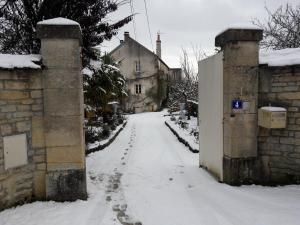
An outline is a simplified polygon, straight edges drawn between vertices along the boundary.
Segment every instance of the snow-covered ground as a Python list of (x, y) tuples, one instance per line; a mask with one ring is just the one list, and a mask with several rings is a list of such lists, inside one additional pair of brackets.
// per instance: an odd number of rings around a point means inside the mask
[[(108, 138), (104, 140), (98, 141), (97, 141), (93, 143), (88, 144), (87, 148), (88, 150), (96, 148), (100, 146), (100, 145), (104, 145), (111, 141), (112, 137), (113, 139), (114, 137), (120, 130), (125, 125), (123, 124), (127, 121), (124, 121), (124, 123), (117, 126), (115, 130), (111, 131), (111, 132)], [(96, 129), (100, 129), (102, 128), (98, 128)]]
[(182, 128), (178, 122), (178, 120), (179, 116), (175, 116), (176, 120), (174, 121), (171, 120), (171, 117), (165, 117), (167, 118), (166, 121), (171, 128), (176, 131), (179, 136), (183, 139), (188, 142), (189, 146), (194, 149), (197, 150), (199, 149), (199, 142), (197, 138), (192, 134), (193, 130), (198, 130), (197, 122), (197, 118), (192, 116), (190, 120), (186, 120), (186, 124), (187, 122), (188, 124), (186, 128)]
[(181, 144), (164, 123), (165, 118), (159, 113), (145, 113), (130, 116), (127, 125), (117, 138), (106, 150), (91, 154), (87, 159), (87, 168), (89, 201), (78, 201), (71, 203), (38, 202), (6, 210), (0, 213), (0, 225), (7, 225), (103, 225), (132, 224), (155, 225), (283, 225), (295, 225), (300, 223), (300, 186), (271, 187), (251, 186), (233, 187), (219, 183), (205, 171), (198, 167), (198, 155), (186, 150), (185, 146)]

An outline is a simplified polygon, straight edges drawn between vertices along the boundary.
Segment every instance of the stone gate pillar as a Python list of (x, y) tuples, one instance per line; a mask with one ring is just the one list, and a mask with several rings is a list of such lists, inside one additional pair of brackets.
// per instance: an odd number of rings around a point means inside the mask
[(79, 24), (71, 20), (60, 18), (42, 21), (37, 24), (37, 32), (38, 36), (41, 40), (41, 51), (44, 68), (43, 73), (44, 115), (44, 133), (45, 137), (47, 169), (46, 176), (46, 197), (49, 200), (64, 201), (70, 201), (78, 199), (86, 199), (87, 195), (86, 190), (85, 155), (84, 147), (85, 145), (83, 129), (83, 85), (81, 73), (81, 47), (82, 41), (81, 30)]
[(257, 155), (257, 112), (258, 90), (259, 42), (262, 38), (262, 30), (255, 29), (228, 29), (216, 37), (215, 41), (215, 45), (222, 48), (224, 54), (223, 63), (223, 94), (223, 129), (224, 133), (223, 140), (224, 147), (223, 168), (223, 181), (230, 184), (237, 184), (251, 178), (254, 172), (252, 167), (253, 161)]

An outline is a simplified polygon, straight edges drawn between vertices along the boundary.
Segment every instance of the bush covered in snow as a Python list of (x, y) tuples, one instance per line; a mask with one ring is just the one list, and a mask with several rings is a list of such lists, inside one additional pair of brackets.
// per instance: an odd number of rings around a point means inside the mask
[(173, 108), (179, 109), (179, 103), (187, 103), (187, 101), (192, 101), (197, 102), (198, 100), (198, 82), (194, 81), (186, 80), (185, 80), (178, 82), (174, 83), (169, 86), (168, 100), (167, 105), (169, 108)]
[(175, 115), (173, 114), (170, 119), (171, 120), (166, 120), (166, 122), (184, 141), (185, 142), (193, 149), (197, 150), (198, 149), (199, 141), (199, 131), (197, 121), (197, 117), (190, 116), (190, 120), (182, 119), (180, 115)]
[(110, 57), (105, 56), (97, 60), (91, 60), (88, 66), (84, 68), (82, 72), (84, 76), (84, 86), (85, 110), (87, 119), (86, 128), (86, 143), (89, 144), (109, 137), (111, 131), (115, 130), (120, 123), (118, 122), (123, 122), (122, 113), (120, 110), (119, 106), (127, 95), (125, 91), (125, 78), (120, 72), (116, 65)]
[(88, 66), (83, 69), (84, 81), (84, 92), (85, 102), (86, 106), (93, 110), (97, 112), (100, 110), (100, 114), (104, 112), (108, 107), (108, 102), (121, 102), (123, 98), (127, 96), (125, 89), (125, 78), (120, 72), (116, 65), (110, 57), (106, 56), (96, 61), (92, 59)]
[(99, 142), (109, 138), (111, 134), (118, 126), (123, 124), (125, 120), (124, 116), (120, 114), (116, 116), (110, 117), (105, 119), (102, 117), (86, 119), (85, 122), (85, 137), (86, 145), (88, 146), (96, 142)]

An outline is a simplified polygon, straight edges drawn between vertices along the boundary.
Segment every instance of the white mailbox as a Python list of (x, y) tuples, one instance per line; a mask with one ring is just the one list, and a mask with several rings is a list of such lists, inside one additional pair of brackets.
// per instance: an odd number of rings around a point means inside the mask
[(27, 145), (26, 134), (22, 134), (18, 135), (8, 136), (3, 138), (4, 150), (4, 161), (5, 169), (7, 169), (12, 168), (28, 164), (27, 163), (28, 158), (27, 155)]
[(269, 106), (267, 107), (263, 107), (258, 110), (258, 125), (265, 128), (271, 129), (275, 129), (286, 128), (287, 109), (280, 107), (273, 107)]

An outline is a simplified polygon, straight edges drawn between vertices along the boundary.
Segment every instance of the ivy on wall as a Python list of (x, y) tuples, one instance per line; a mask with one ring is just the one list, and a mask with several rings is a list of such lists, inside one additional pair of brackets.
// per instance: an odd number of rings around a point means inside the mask
[(158, 75), (157, 78), (157, 86), (154, 86), (147, 91), (146, 92), (146, 96), (149, 98), (153, 99), (157, 104), (157, 105), (161, 105), (161, 102), (166, 99), (167, 95), (167, 81), (162, 78)]

